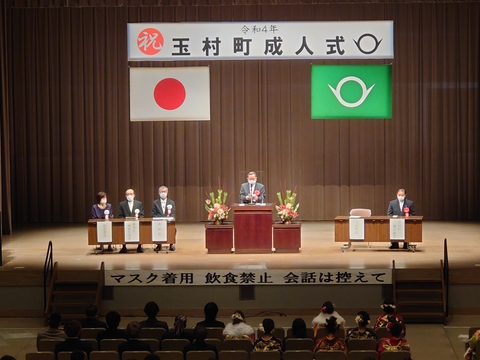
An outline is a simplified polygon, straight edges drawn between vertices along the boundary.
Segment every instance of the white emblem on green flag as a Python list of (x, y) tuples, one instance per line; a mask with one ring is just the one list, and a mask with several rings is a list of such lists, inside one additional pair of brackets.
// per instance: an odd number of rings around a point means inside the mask
[(311, 75), (311, 103), (312, 119), (318, 119), (392, 118), (392, 110), (391, 71), (391, 65), (313, 65)]

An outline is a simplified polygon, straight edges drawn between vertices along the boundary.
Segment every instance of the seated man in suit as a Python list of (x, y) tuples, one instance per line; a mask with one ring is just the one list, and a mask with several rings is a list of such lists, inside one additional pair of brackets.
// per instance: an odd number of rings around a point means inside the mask
[[(119, 207), (118, 218), (134, 217), (137, 213), (139, 218), (144, 218), (144, 212), (143, 203), (135, 199), (135, 193), (133, 189), (127, 189), (125, 193), (126, 200), (119, 203)], [(122, 248), (119, 253), (127, 253), (126, 244), (123, 244)], [(137, 253), (143, 253), (144, 251), (140, 243), (137, 248)]]
[(252, 171), (248, 173), (247, 178), (247, 182), (241, 185), (240, 194), (240, 202), (243, 203), (257, 203), (257, 202), (261, 203), (265, 202), (266, 197), (265, 188), (263, 184), (257, 182), (257, 173)]
[(82, 321), (82, 328), (102, 328), (106, 329), (107, 328), (107, 324), (105, 322), (101, 321), (97, 318), (98, 312), (98, 307), (94, 304), (89, 304), (85, 309), (85, 313), (87, 317)]
[(121, 329), (117, 329), (120, 324), (121, 318), (120, 314), (116, 311), (109, 311), (106, 316), (106, 322), (108, 326), (106, 330), (99, 332), (97, 336), (97, 341), (99, 345), (102, 339), (128, 339), (128, 336), (125, 330)]
[[(168, 188), (165, 186), (160, 186), (158, 190), (159, 195), (159, 199), (154, 200), (152, 207), (152, 217), (168, 217), (175, 218), (176, 211), (175, 202), (168, 198)], [(170, 251), (175, 251), (175, 245), (171, 243), (170, 247)], [(161, 250), (161, 246), (162, 245), (158, 244), (156, 249), (157, 251)]]
[(216, 317), (218, 313), (219, 309), (216, 303), (214, 302), (210, 302), (206, 304), (204, 308), (205, 320), (196, 323), (197, 327), (198, 325), (206, 327), (218, 327), (225, 328), (225, 324), (223, 322), (216, 320)]
[[(406, 189), (399, 189), (397, 192), (397, 199), (390, 201), (389, 206), (387, 211), (387, 215), (390, 216), (396, 215), (399, 216), (405, 216), (405, 214), (411, 215), (415, 215), (414, 202), (406, 198)], [(391, 249), (398, 249), (399, 247), (398, 242), (392, 242), (390, 248)], [(404, 242), (403, 246), (404, 250), (408, 248), (408, 243)]]

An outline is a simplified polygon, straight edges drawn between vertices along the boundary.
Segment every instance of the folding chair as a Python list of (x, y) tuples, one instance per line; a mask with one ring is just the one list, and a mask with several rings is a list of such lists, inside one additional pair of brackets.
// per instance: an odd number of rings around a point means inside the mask
[(315, 360), (345, 360), (347, 359), (346, 355), (343, 351), (339, 350), (334, 350), (322, 351), (317, 351), (315, 355)]
[(126, 339), (102, 339), (100, 343), (100, 350), (105, 351), (117, 351), (118, 353), (118, 346), (123, 343), (127, 341)]
[(314, 346), (314, 342), (313, 339), (309, 338), (287, 338), (285, 341), (285, 349), (286, 351), (291, 350), (306, 350), (313, 351)]
[(186, 360), (207, 360), (216, 359), (216, 355), (214, 351), (210, 350), (202, 350), (204, 351), (199, 350), (199, 351), (194, 350), (192, 351), (188, 351), (186, 354)]
[(349, 352), (347, 356), (347, 360), (378, 360), (378, 354), (376, 350), (353, 350)]
[(281, 353), (278, 351), (252, 351), (250, 354), (250, 360), (281, 360), (282, 358)]
[(92, 351), (89, 356), (89, 360), (119, 360), (119, 355), (117, 351)]
[(151, 354), (150, 352), (146, 351), (124, 351), (122, 354), (121, 360), (144, 360), (146, 356)]
[(253, 348), (253, 346), (252, 342), (248, 339), (225, 339), (222, 345), (222, 350), (244, 350), (248, 352), (248, 353), (252, 352)]
[[(249, 360), (249, 354), (247, 351), (243, 350), (223, 350), (219, 352), (219, 360)], [(312, 358), (308, 359), (312, 360)]]
[(182, 351), (182, 353), (185, 346), (190, 344), (190, 342), (186, 339), (164, 339), (161, 344), (162, 344), (161, 347), (163, 351), (173, 351), (175, 350)]
[(313, 352), (310, 350), (288, 350), (283, 353), (283, 360), (312, 360), (313, 358)]
[(142, 328), (140, 331), (139, 338), (146, 339), (156, 339), (161, 343), (166, 332), (164, 328)]
[(411, 352), (409, 351), (401, 350), (399, 351), (384, 351), (381, 353), (380, 360), (411, 360)]
[(377, 346), (377, 340), (375, 339), (358, 339), (354, 338), (348, 340), (347, 345), (348, 351), (355, 350), (375, 350), (376, 352)]
[(55, 355), (54, 353), (49, 351), (44, 351), (46, 352), (28, 353), (24, 356), (26, 360), (57, 360), (55, 359)]
[(163, 351), (155, 351), (154, 354), (158, 356), (160, 359), (161, 360), (184, 360), (184, 355), (182, 351), (165, 351), (161, 350)]

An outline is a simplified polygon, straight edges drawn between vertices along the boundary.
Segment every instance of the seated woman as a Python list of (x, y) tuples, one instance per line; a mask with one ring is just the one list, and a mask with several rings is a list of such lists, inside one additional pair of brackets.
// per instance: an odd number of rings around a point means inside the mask
[(381, 327), (386, 327), (390, 323), (397, 323), (401, 325), (402, 329), (403, 336), (407, 335), (406, 334), (406, 329), (403, 318), (395, 312), (396, 307), (393, 299), (389, 298), (385, 298), (381, 307), (383, 310), (384, 314), (380, 315), (376, 320), (374, 327), (374, 331)]
[[(113, 217), (112, 205), (107, 202), (107, 194), (102, 191), (96, 194), (97, 203), (93, 205), (91, 213), (92, 215), (92, 219), (105, 219), (107, 215), (109, 219), (112, 219)], [(108, 252), (113, 251), (111, 244), (109, 244), (107, 250)], [(99, 250), (104, 250), (104, 246), (100, 244)]]
[(465, 354), (464, 355), (464, 359), (467, 360), (472, 360), (473, 356), (473, 354), (475, 351), (477, 343), (480, 337), (480, 330), (477, 330), (472, 336), (469, 340), (468, 344), (468, 348)]
[(377, 340), (377, 336), (373, 330), (373, 329), (367, 327), (370, 322), (370, 317), (368, 313), (364, 311), (359, 311), (355, 319), (357, 323), (357, 327), (349, 330), (347, 336), (346, 341), (348, 345), (349, 339), (373, 339)]
[(174, 328), (169, 330), (164, 336), (163, 339), (186, 339), (191, 343), (193, 342), (194, 338), (193, 333), (189, 333), (185, 332), (185, 330), (187, 323), (187, 319), (184, 315), (180, 314), (175, 317), (174, 326)]
[(339, 350), (344, 351), (347, 355), (347, 349), (344, 340), (339, 338), (335, 335), (336, 331), (340, 328), (340, 323), (338, 322), (336, 317), (332, 316), (326, 320), (325, 327), (327, 331), (327, 335), (317, 340), (313, 350), (314, 354), (319, 351), (328, 350)]
[(263, 320), (261, 325), (259, 329), (265, 333), (254, 342), (254, 351), (276, 351), (283, 352), (283, 348), (282, 341), (272, 335), (272, 333), (275, 327), (274, 321), (269, 318)]
[(314, 336), (315, 338), (319, 327), (324, 327), (327, 319), (333, 316), (336, 318), (341, 327), (344, 327), (345, 319), (338, 314), (334, 307), (334, 303), (327, 301), (322, 305), (321, 312), (312, 320), (312, 324), (314, 329)]
[(378, 355), (380, 359), (382, 351), (397, 351), (401, 350), (410, 351), (410, 346), (407, 341), (407, 340), (401, 337), (402, 330), (402, 326), (398, 323), (388, 323), (387, 327), (389, 331), (389, 337), (381, 340), (378, 346)]
[(249, 339), (253, 342), (255, 339), (255, 334), (254, 329), (250, 326), (246, 324), (245, 320), (245, 316), (242, 311), (237, 310), (231, 315), (232, 323), (227, 324), (223, 332), (225, 339)]

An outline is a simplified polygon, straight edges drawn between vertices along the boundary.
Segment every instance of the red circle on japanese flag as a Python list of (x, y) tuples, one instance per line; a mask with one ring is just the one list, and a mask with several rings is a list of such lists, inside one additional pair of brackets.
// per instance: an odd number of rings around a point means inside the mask
[(154, 55), (158, 53), (162, 50), (164, 44), (164, 40), (163, 36), (160, 31), (154, 28), (147, 28), (142, 30), (137, 37), (137, 46), (144, 54), (149, 55)]
[(157, 105), (166, 110), (174, 110), (178, 108), (182, 105), (185, 100), (186, 96), (186, 90), (183, 84), (179, 80), (172, 78), (165, 78), (159, 82), (155, 87), (154, 92), (154, 98)]

